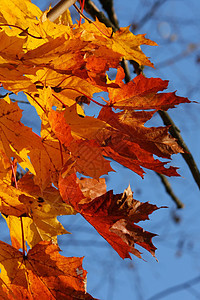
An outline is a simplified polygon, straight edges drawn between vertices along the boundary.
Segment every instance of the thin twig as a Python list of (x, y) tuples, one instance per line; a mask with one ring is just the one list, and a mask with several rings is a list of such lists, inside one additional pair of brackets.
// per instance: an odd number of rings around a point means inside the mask
[(200, 281), (200, 276), (198, 276), (194, 278), (181, 284), (176, 285), (172, 287), (166, 289), (156, 294), (148, 299), (149, 300), (157, 300), (165, 297), (182, 290), (187, 289), (194, 285), (199, 283)]
[(119, 25), (116, 14), (114, 9), (113, 0), (99, 0), (102, 5), (103, 9), (107, 12), (109, 18), (113, 25), (117, 28), (119, 28)]
[(94, 22), (93, 21), (84, 15), (82, 11), (80, 10), (76, 4), (73, 4), (73, 5), (79, 14), (86, 20), (90, 23)]
[(178, 62), (179, 61), (186, 58), (187, 57), (188, 57), (193, 54), (194, 54), (194, 51), (199, 51), (199, 46), (195, 45), (194, 46), (188, 49), (187, 49), (180, 53), (168, 59), (161, 62), (156, 65), (156, 68), (160, 70), (162, 68), (167, 67)]
[(0, 99), (5, 98), (5, 97), (15, 93), (11, 92), (8, 92), (5, 94), (0, 94)]
[(162, 174), (156, 172), (156, 173), (161, 180), (162, 184), (164, 185), (165, 189), (168, 194), (172, 199), (175, 203), (178, 209), (183, 208), (184, 208), (184, 205), (174, 193), (169, 182), (166, 177)]
[(11, 98), (10, 100), (13, 102), (15, 102), (25, 104), (30, 105), (30, 103), (26, 101), (22, 100), (19, 100)]
[[(20, 217), (21, 228), (22, 240), (22, 244), (23, 258), (25, 255), (25, 242), (24, 237), (23, 222), (22, 217)], [(11, 165), (12, 175), (14, 179), (14, 184), (16, 189), (18, 189), (18, 186), (16, 176), (16, 172), (14, 168), (13, 161), (14, 163), (14, 160), (10, 162)]]
[(85, 6), (84, 8), (87, 13), (91, 15), (94, 20), (97, 18), (100, 22), (104, 23), (107, 27), (112, 27), (113, 31), (116, 31), (117, 29), (112, 23), (104, 14), (105, 13), (101, 12), (93, 2), (94, 1), (88, 0), (85, 1)]
[(22, 245), (23, 257), (25, 257), (25, 241), (24, 236), (23, 221), (21, 216), (20, 218), (21, 227), (22, 239)]
[(71, 6), (77, 1), (75, 0), (62, 0), (58, 2), (58, 4), (53, 7), (47, 14), (47, 18), (51, 21), (53, 22), (61, 15)]
[(42, 37), (40, 36), (35, 36), (31, 34), (28, 32), (28, 28), (26, 29), (24, 29), (19, 26), (11, 24), (6, 24), (8, 23), (4, 24), (1, 24), (0, 22), (0, 28), (3, 27), (13, 27), (18, 29), (22, 31), (19, 35), (23, 36), (24, 35), (28, 35), (36, 39), (42, 39)]
[(173, 137), (177, 139), (178, 144), (182, 147), (185, 152), (183, 153), (181, 153), (191, 172), (195, 181), (199, 188), (200, 190), (200, 173), (195, 161), (193, 157), (183, 139), (180, 133), (180, 131), (175, 124), (167, 112), (163, 111), (160, 111), (158, 112), (163, 121), (163, 123), (167, 126), (171, 125), (170, 126), (169, 131)]
[(136, 25), (136, 29), (141, 28), (143, 26), (144, 26), (145, 23), (150, 20), (150, 19), (155, 13), (161, 5), (163, 5), (164, 2), (166, 2), (166, 0), (159, 0), (155, 1), (153, 5), (152, 4), (151, 8), (142, 18)]

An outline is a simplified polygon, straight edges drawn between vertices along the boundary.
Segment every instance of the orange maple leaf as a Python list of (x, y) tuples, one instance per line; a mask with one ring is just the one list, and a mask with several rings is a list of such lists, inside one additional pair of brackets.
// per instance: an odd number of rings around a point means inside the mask
[[(81, 139), (81, 133), (84, 132), (84, 135), (87, 136), (87, 134), (95, 136), (95, 131), (99, 130), (98, 125), (104, 123), (103, 122), (91, 117), (85, 117), (84, 119), (86, 120), (85, 124), (87, 127), (87, 131), (85, 127), (78, 126), (80, 117), (76, 114), (76, 104), (60, 112), (51, 111), (49, 115), (49, 121), (51, 125), (52, 129), (61, 143), (63, 144), (66, 151), (70, 151), (71, 155), (71, 160), (74, 161), (74, 166), (77, 171), (85, 175), (90, 176), (97, 179), (102, 175), (107, 173), (113, 170), (110, 166), (110, 162), (105, 159), (102, 154), (102, 150), (96, 142), (92, 139)], [(77, 125), (79, 130), (76, 132)], [(91, 127), (93, 123), (95, 126)], [(68, 161), (65, 163), (68, 164)]]
[(88, 193), (84, 198), (84, 192), (81, 193), (75, 173), (65, 177), (64, 179), (61, 174), (59, 182), (59, 189), (63, 199), (67, 203), (73, 206), (108, 242), (117, 252), (122, 258), (131, 258), (129, 252), (141, 258), (141, 253), (134, 247), (136, 243), (150, 252), (154, 257), (156, 248), (152, 243), (152, 239), (156, 234), (151, 233), (144, 230), (135, 223), (149, 219), (149, 214), (158, 209), (158, 206), (147, 203), (142, 203), (133, 199), (130, 187), (125, 190), (123, 194), (113, 195), (113, 191), (110, 191), (98, 197), (92, 199), (88, 197)]
[(20, 216), (24, 216), (28, 215), (28, 211), (26, 206), (22, 203), (20, 202), (19, 197), (24, 193), (9, 184), (7, 184), (0, 180), (0, 212), (7, 216), (10, 215), (18, 217)]
[(82, 262), (83, 258), (69, 257), (71, 258), (64, 257), (59, 254), (60, 250), (57, 245), (54, 245), (49, 242), (40, 242), (29, 251), (26, 256), (11, 246), (5, 243), (0, 241), (0, 266), (1, 270), (0, 283), (0, 297), (3, 299), (7, 299), (12, 300), (17, 299), (22, 300), (26, 299), (31, 300), (36, 300), (40, 298), (47, 300), (93, 299), (93, 297), (86, 293), (86, 272), (82, 267)]
[(121, 66), (118, 70), (116, 78), (113, 82), (118, 84), (120, 87), (120, 89), (112, 89), (108, 88), (109, 92), (110, 105), (115, 108), (125, 109), (140, 110), (166, 110), (172, 108), (181, 103), (191, 103), (187, 98), (176, 96), (175, 92), (171, 93), (157, 93), (166, 89), (168, 85), (168, 81), (157, 78), (146, 78), (141, 74), (135, 77), (133, 80), (126, 84), (122, 81), (124, 78), (124, 72)]
[(110, 137), (104, 140), (99, 139), (100, 133), (98, 136), (98, 141), (104, 150), (104, 155), (113, 159), (132, 170), (143, 177), (143, 170), (141, 167), (147, 168), (170, 176), (179, 176), (174, 167), (166, 168), (165, 167), (166, 162), (161, 162), (153, 157), (154, 154), (160, 157), (167, 158), (169, 159), (172, 154), (183, 152), (182, 148), (177, 143), (175, 139), (168, 134), (168, 127), (145, 127), (144, 123), (150, 119), (155, 112), (135, 111), (128, 111), (128, 110), (116, 113), (109, 107), (104, 107), (100, 112), (98, 118), (111, 126), (114, 130)]
[(81, 190), (85, 197), (89, 199), (93, 199), (106, 193), (106, 187), (105, 178), (99, 178), (98, 180), (91, 178), (85, 178), (81, 177), (79, 180), (77, 177), (77, 183), (78, 181)]

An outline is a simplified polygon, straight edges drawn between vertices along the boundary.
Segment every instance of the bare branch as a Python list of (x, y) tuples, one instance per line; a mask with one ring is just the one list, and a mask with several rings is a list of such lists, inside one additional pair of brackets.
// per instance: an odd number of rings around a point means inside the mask
[(79, 14), (86, 20), (90, 23), (94, 22), (93, 21), (84, 15), (81, 11), (81, 8), (80, 10), (76, 4), (73, 4), (73, 5)]
[(160, 111), (158, 112), (163, 121), (163, 123), (167, 126), (171, 125), (170, 126), (169, 131), (173, 137), (177, 139), (178, 144), (184, 149), (185, 153), (181, 153), (191, 172), (195, 181), (199, 188), (200, 190), (200, 173), (195, 161), (193, 157), (183, 139), (180, 133), (180, 131), (174, 123), (167, 112), (163, 111)]
[(117, 18), (117, 16), (116, 16), (113, 4), (113, 0), (99, 0), (102, 5), (103, 9), (107, 12), (109, 18), (113, 25), (117, 28), (119, 28), (119, 24)]
[(187, 289), (194, 285), (199, 283), (200, 281), (200, 276), (198, 276), (194, 278), (181, 284), (176, 285), (172, 287), (166, 289), (160, 292), (148, 299), (149, 300), (157, 300), (165, 297), (171, 294), (175, 293), (184, 289)]
[(53, 7), (47, 14), (48, 19), (53, 22), (63, 13), (71, 6), (77, 1), (75, 0), (62, 0), (58, 2), (58, 4)]
[(101, 12), (93, 2), (94, 1), (89, 0), (86, 0), (84, 8), (87, 13), (91, 15), (94, 20), (95, 20), (97, 17), (99, 21), (103, 23), (108, 27), (112, 27), (113, 31), (115, 31), (119, 28), (116, 28), (112, 22), (105, 16), (103, 12)]
[(196, 51), (199, 50), (199, 46), (198, 46), (195, 44), (193, 44), (192, 47), (187, 47), (189, 48), (180, 53), (168, 59), (157, 64), (156, 67), (158, 69), (160, 69), (167, 66), (168, 68), (168, 66), (178, 62), (179, 61), (193, 54), (195, 50)]
[(10, 100), (14, 102), (25, 104), (29, 105), (31, 104), (27, 101), (14, 99), (11, 98)]
[(151, 18), (155, 13), (160, 6), (165, 2), (167, 1), (165, 0), (157, 0), (157, 2), (156, 0), (150, 9), (142, 18), (137, 24), (135, 24), (136, 29), (138, 29), (142, 27), (142, 25), (143, 27), (145, 23), (151, 19)]
[(169, 182), (166, 177), (167, 176), (165, 176), (162, 174), (156, 172), (156, 173), (160, 178), (164, 186), (166, 191), (175, 203), (178, 209), (183, 208), (184, 206), (184, 205), (174, 193)]

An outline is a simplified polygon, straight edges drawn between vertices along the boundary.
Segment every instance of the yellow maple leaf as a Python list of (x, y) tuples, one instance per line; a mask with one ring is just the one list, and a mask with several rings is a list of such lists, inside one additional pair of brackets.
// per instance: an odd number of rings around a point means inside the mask
[[(18, 202), (23, 208), (27, 215), (22, 218), (23, 223), (24, 239), (28, 244), (31, 248), (39, 242), (44, 240), (48, 241), (52, 241), (57, 244), (57, 235), (69, 233), (64, 228), (57, 219), (57, 215), (70, 215), (76, 213), (72, 207), (63, 202), (60, 195), (58, 190), (52, 187), (48, 187), (42, 193), (38, 185), (34, 185), (33, 177), (29, 174), (25, 174), (18, 182), (18, 190), (10, 186), (9, 190), (14, 193), (15, 192)], [(7, 223), (10, 230), (10, 234), (13, 247), (18, 248), (16, 249), (22, 248), (22, 243), (21, 220), (13, 213), (9, 213), (12, 214), (5, 218)], [(5, 199), (7, 199), (9, 195), (5, 193)], [(15, 210), (19, 209), (16, 205)], [(10, 206), (11, 206), (11, 202), (9, 202)], [(10, 211), (12, 207), (9, 207)]]
[(18, 107), (17, 103), (11, 103), (8, 96), (6, 99), (1, 99), (0, 106), (0, 134), (1, 140), (4, 150), (6, 154), (9, 158), (14, 157), (18, 159), (19, 164), (22, 163), (22, 167), (26, 168), (30, 168), (34, 174), (34, 168), (31, 163), (28, 157), (29, 152), (32, 148), (37, 149), (42, 149), (42, 143), (40, 137), (33, 133), (31, 129), (21, 123), (20, 120), (22, 116), (22, 110)]
[(59, 173), (63, 165), (69, 158), (69, 152), (62, 152), (58, 140), (49, 140), (44, 137), (42, 138), (32, 132), (32, 130), (26, 126), (23, 125), (20, 121), (22, 114), (21, 110), (16, 103), (11, 103), (8, 96), (6, 99), (1, 99), (0, 106), (0, 133), (1, 141), (3, 146), (3, 150), (9, 158), (13, 157), (17, 158), (19, 164), (24, 168), (28, 168), (32, 173), (37, 175), (35, 178), (35, 183), (39, 185), (43, 189), (45, 188), (53, 182), (56, 186), (57, 185)]
[[(104, 45), (110, 50), (121, 55), (121, 59), (122, 58), (129, 60), (133, 60), (137, 62), (141, 65), (147, 65), (153, 67), (153, 65), (150, 61), (145, 55), (142, 51), (140, 47), (142, 45), (147, 45), (156, 46), (157, 44), (150, 40), (145, 38), (145, 35), (135, 35), (129, 31), (129, 27), (120, 28), (116, 33), (112, 33), (112, 28), (108, 28), (102, 23), (97, 20), (95, 22), (91, 23), (86, 22), (77, 29), (77, 33), (80, 34), (81, 40), (90, 41), (98, 45)], [(105, 53), (104, 56), (105, 58)]]
[(35, 20), (35, 24), (37, 24), (36, 16), (39, 18), (42, 14), (41, 10), (35, 5), (28, 0), (21, 1), (19, 0), (1, 0), (0, 5), (0, 22), (4, 23), (6, 22), (9, 24), (15, 24), (21, 26), (25, 29), (29, 27), (29, 28), (34, 26), (34, 29), (38, 27), (33, 25), (34, 24), (33, 20)]
[(1, 180), (6, 183), (10, 185), (11, 183), (12, 169), (11, 171), (10, 161), (3, 148), (2, 142), (0, 140), (0, 180)]
[(28, 214), (28, 211), (26, 207), (19, 199), (20, 195), (22, 195), (22, 192), (9, 184), (4, 183), (1, 179), (0, 181), (0, 212), (7, 216), (10, 215), (17, 216), (17, 217)]

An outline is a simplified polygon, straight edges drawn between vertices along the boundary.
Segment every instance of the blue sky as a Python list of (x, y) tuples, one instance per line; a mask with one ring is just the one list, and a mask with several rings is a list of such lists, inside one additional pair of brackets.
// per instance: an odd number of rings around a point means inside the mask
[[(142, 250), (145, 261), (133, 257), (132, 261), (127, 259), (123, 261), (99, 234), (79, 215), (60, 218), (62, 224), (73, 234), (59, 237), (59, 244), (64, 256), (85, 256), (84, 267), (88, 272), (88, 292), (97, 298), (105, 300), (137, 299), (146, 300), (150, 299), (159, 292), (192, 279), (200, 274), (200, 202), (199, 191), (181, 155), (173, 156), (173, 165), (180, 168), (180, 173), (182, 177), (169, 179), (174, 191), (186, 207), (182, 210), (176, 211), (175, 205), (166, 193), (158, 177), (152, 171), (148, 171), (144, 180), (132, 172), (116, 163), (112, 163), (113, 168), (118, 172), (112, 173), (107, 178), (108, 189), (113, 189), (115, 193), (121, 193), (130, 183), (135, 199), (144, 202), (148, 201), (153, 204), (169, 206), (167, 208), (158, 210), (151, 215), (150, 220), (139, 224), (145, 229), (160, 235), (154, 238), (154, 243), (158, 249), (156, 254), (159, 263), (148, 253)], [(163, 1), (164, 3), (156, 12), (152, 18), (147, 19), (135, 33), (146, 33), (147, 37), (159, 43), (159, 47), (143, 47), (142, 49), (155, 65), (155, 69), (145, 68), (145, 74), (149, 77), (158, 77), (170, 80), (169, 91), (176, 90), (178, 95), (187, 97), (198, 102), (200, 97), (199, 81), (200, 77), (200, 66), (197, 62), (197, 58), (200, 53), (200, 22), (199, 18), (200, 2), (195, 0), (186, 1), (177, 1)], [(199, 167), (200, 167), (200, 135), (199, 131), (200, 125), (200, 109), (198, 104), (184, 104), (169, 112), (180, 129), (183, 137), (190, 149)], [(155, 1), (135, 0), (115, 0), (115, 9), (121, 26), (127, 26), (133, 23), (137, 24), (146, 14)], [(173, 300), (178, 299), (186, 300), (200, 299), (200, 281), (196, 285), (157, 299)], [(23, 120), (25, 124), (38, 130), (37, 121), (34, 116), (30, 120), (30, 113), (25, 105), (20, 106), (25, 110)], [(151, 122), (152, 126), (162, 125), (161, 119), (156, 115)], [(175, 217), (181, 218), (179, 223), (174, 222)], [(34, 3), (40, 5), (41, 1), (34, 0)], [(46, 1), (42, 1), (42, 10)]]

